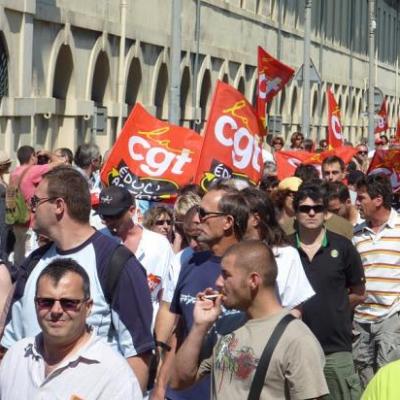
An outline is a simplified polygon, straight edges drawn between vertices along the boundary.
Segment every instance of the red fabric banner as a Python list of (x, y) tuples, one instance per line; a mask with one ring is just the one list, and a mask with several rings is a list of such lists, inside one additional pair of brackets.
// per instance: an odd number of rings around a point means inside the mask
[(273, 98), (286, 84), (292, 77), (295, 71), (290, 67), (284, 64), (267, 53), (264, 49), (259, 46), (258, 49), (258, 77), (257, 100), (257, 110), (259, 117), (263, 122), (263, 126), (265, 127), (266, 113), (266, 104), (270, 102)]
[(328, 131), (327, 140), (329, 149), (334, 149), (343, 146), (343, 138), (342, 125), (340, 117), (340, 109), (337, 104), (332, 91), (330, 87), (327, 91), (328, 116)]
[(390, 180), (392, 187), (393, 191), (398, 191), (400, 188), (400, 150), (396, 149), (392, 149), (388, 150), (376, 150), (372, 159), (368, 170), (368, 174), (383, 174), (387, 176)]
[(253, 107), (240, 92), (225, 83), (218, 81), (214, 95), (205, 133), (204, 142), (196, 178), (196, 183), (200, 184), (203, 189), (207, 190), (210, 183), (216, 178), (237, 178), (247, 180), (256, 185), (261, 177), (263, 166), (261, 150), (263, 135), (263, 130)]
[(384, 99), (381, 106), (380, 110), (375, 121), (375, 131), (374, 129), (375, 134), (383, 132), (387, 130), (388, 128), (388, 118), (386, 106), (386, 99)]
[(175, 195), (180, 187), (192, 182), (196, 171), (202, 146), (203, 138), (195, 132), (185, 128), (173, 125), (157, 119), (149, 114), (140, 104), (136, 104), (125, 124), (119, 136), (112, 149), (109, 157), (101, 172), (102, 182), (106, 185), (124, 186), (139, 198), (153, 200), (167, 199)]
[(396, 129), (396, 132), (394, 140), (395, 143), (400, 143), (400, 118), (398, 118)]
[(341, 158), (346, 164), (350, 162), (353, 157), (357, 152), (356, 148), (345, 146), (330, 150), (320, 153), (312, 153), (304, 151), (279, 151), (274, 154), (277, 166), (277, 176), (279, 180), (281, 180), (287, 177), (293, 176), (296, 168), (301, 164), (313, 164), (320, 172), (320, 166), (325, 158), (335, 155)]

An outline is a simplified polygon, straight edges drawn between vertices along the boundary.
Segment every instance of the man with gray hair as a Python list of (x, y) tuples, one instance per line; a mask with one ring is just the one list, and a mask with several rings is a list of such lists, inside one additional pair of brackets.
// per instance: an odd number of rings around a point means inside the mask
[(98, 172), (101, 166), (101, 154), (98, 145), (91, 143), (85, 143), (78, 146), (74, 158), (74, 163), (76, 164), (77, 168), (87, 179), (89, 184), (89, 188), (91, 192), (96, 191), (101, 191), (101, 186), (100, 177)]

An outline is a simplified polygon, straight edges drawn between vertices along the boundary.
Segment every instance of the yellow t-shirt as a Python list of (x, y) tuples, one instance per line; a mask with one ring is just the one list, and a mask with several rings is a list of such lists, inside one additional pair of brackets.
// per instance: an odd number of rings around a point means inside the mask
[(388, 364), (380, 369), (369, 383), (363, 395), (361, 400), (400, 400), (400, 386), (399, 382), (400, 376), (400, 360)]

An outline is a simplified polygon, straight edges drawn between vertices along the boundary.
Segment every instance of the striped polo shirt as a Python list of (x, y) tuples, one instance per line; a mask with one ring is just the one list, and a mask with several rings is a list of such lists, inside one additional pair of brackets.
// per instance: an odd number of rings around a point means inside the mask
[(383, 319), (389, 317), (400, 310), (400, 215), (392, 208), (388, 220), (378, 233), (372, 231), (365, 222), (355, 227), (353, 241), (361, 257), (365, 273), (366, 283), (366, 300), (361, 304), (356, 307), (354, 318), (357, 322), (370, 323), (378, 322)]

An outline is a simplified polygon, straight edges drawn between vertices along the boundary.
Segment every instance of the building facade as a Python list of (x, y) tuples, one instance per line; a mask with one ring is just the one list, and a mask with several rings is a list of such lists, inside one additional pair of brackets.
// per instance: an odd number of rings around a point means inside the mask
[[(20, 145), (27, 144), (49, 149), (64, 145), (73, 149), (82, 142), (95, 140), (104, 151), (112, 146), (122, 123), (135, 103), (139, 101), (153, 114), (162, 119), (168, 118), (168, 105), (171, 10), (172, 0), (0, 0), (0, 146), (12, 154)], [(297, 70), (303, 62), (304, 0), (182, 0), (181, 124), (201, 130), (205, 123), (216, 81), (221, 79), (239, 89), (252, 102), (255, 98), (257, 73), (256, 66), (258, 44)], [(327, 119), (326, 88), (331, 86), (341, 110), (345, 136), (356, 144), (367, 132), (365, 92), (368, 82), (368, 13), (366, 0), (313, 0), (311, 56), (323, 82), (312, 84), (310, 104), (311, 134), (316, 139), (325, 137)], [(387, 98), (390, 132), (394, 132), (399, 112), (398, 42), (399, 32), (399, 6), (397, 1), (377, 0), (377, 24), (375, 81)], [(292, 132), (301, 128), (302, 85), (294, 79), (274, 100), (269, 107), (269, 115), (282, 117), (282, 135), (286, 137)]]

